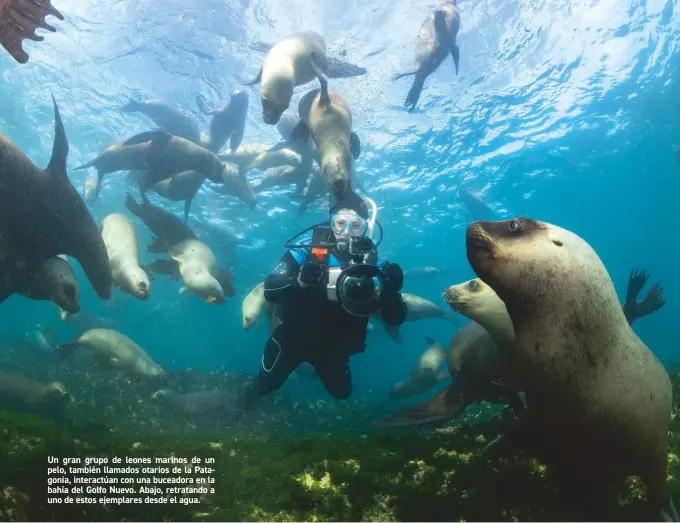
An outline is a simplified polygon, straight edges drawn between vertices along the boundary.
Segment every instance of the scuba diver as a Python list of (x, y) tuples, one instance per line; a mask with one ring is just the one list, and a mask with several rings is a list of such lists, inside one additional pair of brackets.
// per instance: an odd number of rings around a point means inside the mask
[(399, 265), (378, 259), (377, 249), (382, 237), (376, 245), (372, 239), (377, 210), (374, 202), (367, 198), (374, 211), (370, 221), (366, 202), (355, 193), (351, 193), (331, 208), (329, 221), (307, 228), (284, 245), (287, 250), (274, 270), (265, 280), (265, 299), (274, 305), (274, 318), (277, 323), (264, 349), (259, 374), (250, 384), (241, 400), (241, 406), (246, 410), (259, 398), (279, 389), (291, 373), (304, 361), (311, 364), (328, 392), (337, 400), (349, 398), (352, 386), (348, 356), (364, 351), (369, 315), (379, 312), (386, 323), (398, 326), (404, 322), (407, 310), (401, 294), (403, 273)]

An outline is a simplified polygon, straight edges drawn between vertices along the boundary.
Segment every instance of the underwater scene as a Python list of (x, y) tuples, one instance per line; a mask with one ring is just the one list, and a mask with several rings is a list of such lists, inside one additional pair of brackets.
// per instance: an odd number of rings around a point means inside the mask
[(680, 6), (676, 0), (191, 0), (94, 2), (80, 0), (0, 0), (0, 521), (680, 521), (680, 358), (675, 322), (680, 313), (678, 198), (680, 191)]

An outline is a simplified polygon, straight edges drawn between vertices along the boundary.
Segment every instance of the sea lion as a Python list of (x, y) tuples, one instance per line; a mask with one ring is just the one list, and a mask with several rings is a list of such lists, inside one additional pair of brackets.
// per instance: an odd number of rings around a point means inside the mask
[[(225, 168), (219, 182), (219, 188), (216, 192), (221, 194), (235, 197), (242, 201), (251, 209), (257, 205), (257, 198), (252, 186), (250, 184), (243, 171), (234, 168), (225, 164)], [(215, 186), (212, 187), (215, 191)]]
[(271, 313), (272, 305), (264, 299), (264, 281), (255, 286), (244, 299), (242, 305), (242, 325), (245, 330), (249, 330), (257, 321), (259, 316), (263, 313), (269, 317)]
[(96, 199), (96, 193), (97, 177), (89, 175), (85, 178), (83, 193), (83, 197), (87, 204), (92, 205)]
[(231, 94), (230, 102), (222, 108), (210, 110), (206, 106), (205, 99), (201, 94), (197, 95), (196, 101), (200, 111), (204, 114), (213, 116), (210, 125), (210, 136), (203, 146), (214, 153), (218, 153), (229, 138), (231, 151), (235, 151), (241, 144), (244, 134), (249, 102), (247, 93), (239, 90), (234, 90)]
[(506, 445), (530, 448), (566, 477), (601, 478), (608, 484), (615, 476), (636, 475), (646, 484), (648, 501), (655, 514), (665, 520), (679, 520), (678, 514), (669, 495), (666, 477), (669, 426), (672, 407), (672, 386), (665, 368), (631, 328), (619, 303), (610, 277), (600, 258), (588, 243), (575, 234), (554, 225), (521, 217), (509, 221), (472, 223), (466, 231), (467, 257), (477, 276), (490, 286), (504, 302), (513, 324), (516, 341), (516, 365), (521, 371), (528, 411), (505, 437)]
[(153, 99), (143, 102), (139, 102), (131, 99), (128, 104), (121, 108), (121, 112), (126, 113), (140, 113), (145, 115), (149, 118), (162, 130), (172, 135), (186, 139), (198, 145), (201, 145), (201, 133), (199, 125), (195, 118), (186, 111), (176, 109), (165, 104), (159, 99)]
[(204, 299), (208, 303), (225, 304), (225, 297), (233, 297), (235, 293), (231, 275), (218, 267), (216, 258), (208, 246), (197, 240), (189, 239), (171, 246), (168, 251), (169, 256), (179, 264), (179, 271), (188, 289), (196, 295)]
[(125, 204), (128, 210), (142, 220), (142, 221), (151, 231), (156, 236), (149, 241), (147, 248), (147, 252), (158, 253), (166, 253), (171, 246), (188, 239), (198, 240), (196, 233), (192, 230), (181, 220), (161, 207), (155, 206), (145, 199), (141, 205), (127, 192)]
[(91, 329), (84, 332), (71, 342), (59, 345), (57, 349), (62, 357), (70, 356), (76, 349), (81, 348), (87, 350), (92, 356), (96, 363), (110, 369), (121, 370), (132, 376), (142, 378), (155, 378), (166, 379), (166, 372), (151, 359), (149, 355), (130, 338), (119, 332), (109, 329)]
[(24, 413), (51, 416), (60, 412), (71, 401), (71, 397), (62, 383), (58, 382), (51, 382), (45, 385), (27, 377), (16, 374), (0, 372), (0, 408)]
[(457, 192), (465, 208), (472, 219), (472, 221), (487, 220), (494, 220), (497, 216), (496, 212), (482, 199), (481, 193), (477, 192), (473, 192), (469, 189), (459, 187)]
[(156, 391), (151, 397), (152, 400), (161, 404), (169, 408), (177, 415), (192, 416), (197, 416), (209, 414), (214, 414), (228, 407), (231, 399), (233, 399), (233, 393), (217, 389), (201, 391), (189, 393), (182, 393), (166, 388)]
[(352, 189), (352, 161), (360, 157), (361, 145), (358, 135), (352, 131), (352, 114), (348, 105), (340, 94), (334, 91), (329, 91), (327, 83), (324, 79), (321, 88), (310, 91), (303, 96), (298, 105), (298, 109), (301, 120), (293, 131), (290, 140), (304, 139), (310, 133), (320, 154), (322, 171), (324, 179), (336, 198), (342, 200)]
[(114, 284), (122, 291), (144, 301), (150, 297), (150, 281), (148, 275), (139, 265), (139, 255), (137, 234), (135, 228), (127, 217), (121, 214), (115, 213), (105, 217), (101, 224), (101, 233), (108, 252)]
[[(184, 214), (184, 221), (188, 223), (188, 218), (191, 205), (196, 194), (206, 179), (206, 175), (194, 170), (190, 170), (175, 174), (168, 178), (152, 186), (152, 189), (159, 195), (172, 201), (185, 201)], [(140, 186), (140, 192), (145, 183), (141, 181)]]
[(22, 49), (22, 40), (27, 39), (40, 42), (45, 38), (37, 35), (35, 31), (38, 27), (55, 33), (55, 28), (44, 21), (48, 15), (56, 16), (59, 20), (64, 20), (63, 15), (51, 5), (50, 0), (0, 0), (0, 43), (18, 63), (25, 64), (30, 56)]
[(220, 160), (225, 162), (235, 164), (241, 172), (246, 173), (250, 168), (255, 159), (263, 153), (267, 152), (272, 146), (265, 144), (249, 144), (239, 146), (236, 150), (226, 153), (221, 153), (217, 156)]
[(26, 290), (21, 293), (25, 297), (35, 300), (50, 300), (62, 309), (72, 314), (80, 312), (79, 289), (76, 277), (71, 266), (67, 260), (57, 255), (47, 260), (36, 272), (31, 283)]
[(438, 68), (450, 52), (454, 62), (456, 73), (458, 75), (459, 61), (459, 49), (456, 43), (456, 37), (460, 27), (460, 14), (456, 6), (456, 0), (440, 0), (434, 12), (429, 15), (419, 29), (416, 56), (416, 69), (405, 73), (400, 73), (393, 76), (392, 81), (406, 76), (415, 75), (414, 81), (406, 99), (405, 106), (409, 108), (409, 112), (413, 111), (419, 99), (426, 78)]
[(219, 182), (224, 166), (217, 156), (208, 150), (185, 139), (160, 130), (155, 130), (141, 133), (108, 148), (95, 159), (76, 168), (76, 170), (95, 167), (98, 173), (98, 180), (96, 194), (99, 194), (104, 177), (108, 173), (123, 170), (145, 170), (150, 171), (145, 174), (145, 184), (150, 187), (175, 173), (192, 170), (196, 170), (204, 174), (210, 179)]
[(261, 97), (263, 122), (269, 125), (274, 125), (289, 106), (293, 93), (294, 87), (306, 84), (318, 78), (320, 82), (326, 82), (326, 76), (333, 78), (344, 78), (366, 74), (367, 70), (336, 59), (328, 59), (325, 43), (320, 35), (312, 31), (302, 31), (282, 39), (271, 47), (266, 44), (260, 44), (260, 49), (268, 49), (257, 77), (244, 85), (253, 85), (262, 82)]
[(393, 386), (389, 393), (390, 399), (400, 399), (415, 396), (427, 391), (437, 384), (440, 380), (439, 370), (446, 361), (446, 349), (440, 344), (430, 337), (425, 337), (426, 341), (428, 345), (424, 352), (419, 356), (417, 361), (406, 380), (400, 382)]
[(90, 282), (100, 298), (106, 300), (110, 299), (112, 282), (107, 252), (97, 226), (78, 192), (69, 180), (66, 171), (68, 143), (56, 101), (53, 97), (55, 120), (55, 137), (51, 160), (46, 170), (37, 167), (21, 150), (4, 137), (0, 135), (0, 201), (0, 258), (0, 302), (29, 285), (35, 271), (52, 256), (64, 254), (76, 259), (81, 265)]

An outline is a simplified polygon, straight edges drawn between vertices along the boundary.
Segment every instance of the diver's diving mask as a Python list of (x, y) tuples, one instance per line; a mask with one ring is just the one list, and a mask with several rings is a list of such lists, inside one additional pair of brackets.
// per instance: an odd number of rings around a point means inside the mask
[(337, 236), (356, 237), (365, 235), (368, 229), (368, 221), (353, 211), (349, 210), (341, 210), (330, 217), (330, 226), (333, 233)]

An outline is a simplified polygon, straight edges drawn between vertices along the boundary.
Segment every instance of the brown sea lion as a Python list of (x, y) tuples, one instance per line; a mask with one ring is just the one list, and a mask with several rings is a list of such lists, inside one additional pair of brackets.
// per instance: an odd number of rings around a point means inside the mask
[(107, 173), (124, 170), (145, 170), (149, 171), (144, 175), (145, 183), (149, 187), (176, 173), (192, 170), (199, 171), (218, 184), (220, 182), (224, 166), (218, 157), (206, 149), (187, 140), (160, 130), (156, 130), (138, 134), (119, 144), (109, 147), (95, 159), (76, 168), (76, 170), (95, 167), (98, 173), (97, 194), (99, 194), (104, 177)]
[(527, 410), (515, 427), (505, 435), (505, 446), (527, 449), (539, 455), (563, 477), (599, 480), (606, 486), (616, 477), (636, 475), (646, 484), (648, 501), (656, 516), (667, 521), (680, 519), (669, 494), (666, 475), (669, 443), (669, 425), (673, 403), (671, 382), (665, 368), (631, 328), (619, 303), (610, 277), (600, 258), (588, 243), (574, 233), (551, 224), (524, 218), (517, 218), (509, 221), (473, 223), (466, 232), (467, 257), (474, 271), (503, 300), (512, 321), (516, 340), (515, 365), (526, 395)]
[(145, 115), (149, 118), (162, 130), (172, 135), (180, 137), (190, 141), (198, 145), (202, 145), (201, 140), (201, 132), (197, 121), (186, 112), (181, 110), (176, 109), (165, 104), (160, 99), (154, 99), (143, 102), (139, 102), (131, 99), (128, 104), (121, 108), (121, 112), (126, 113), (140, 113)]
[(419, 99), (426, 78), (436, 70), (450, 53), (454, 61), (456, 73), (458, 73), (459, 63), (459, 49), (456, 43), (456, 37), (460, 27), (460, 14), (456, 6), (455, 0), (440, 0), (435, 10), (423, 23), (418, 34), (416, 61), (417, 66), (415, 70), (397, 74), (392, 78), (395, 80), (406, 76), (415, 75), (414, 81), (406, 99), (405, 106), (409, 108), (409, 112), (413, 111)]
[(22, 40), (27, 39), (39, 42), (45, 38), (36, 34), (36, 29), (41, 28), (53, 32), (57, 30), (45, 22), (45, 18), (49, 15), (55, 16), (60, 20), (64, 20), (63, 15), (51, 5), (50, 0), (0, 0), (0, 43), (16, 61), (23, 64), (27, 62), (29, 57), (22, 47)]
[(230, 150), (235, 151), (241, 144), (244, 134), (249, 102), (247, 93), (239, 90), (236, 90), (231, 93), (231, 98), (228, 104), (221, 108), (211, 110), (207, 108), (204, 97), (199, 94), (196, 99), (199, 109), (203, 114), (212, 115), (209, 139), (203, 143), (204, 147), (216, 154), (220, 151), (228, 139), (230, 142)]
[(58, 382), (52, 382), (45, 385), (27, 377), (15, 374), (0, 372), (0, 408), (24, 413), (51, 416), (58, 413), (70, 402), (71, 398), (64, 385)]
[(21, 294), (29, 299), (38, 300), (49, 300), (68, 313), (77, 314), (80, 310), (78, 282), (72, 268), (68, 261), (62, 257), (56, 256), (48, 259), (37, 271), (31, 283)]
[(306, 84), (318, 78), (320, 82), (326, 82), (326, 76), (333, 78), (343, 78), (365, 74), (367, 70), (327, 56), (326, 46), (321, 36), (312, 31), (302, 31), (281, 40), (269, 48), (257, 77), (244, 85), (262, 83), (261, 96), (263, 121), (270, 126), (276, 124), (283, 113), (289, 107), (294, 87)]
[(43, 170), (37, 166), (18, 148), (3, 136), (0, 136), (0, 202), (0, 268), (0, 303), (12, 294), (27, 288), (35, 273), (48, 259), (63, 253), (77, 260), (100, 298), (110, 299), (112, 282), (107, 252), (97, 226), (78, 192), (68, 178), (66, 170), (68, 143), (57, 105), (53, 98), (55, 117), (55, 137), (51, 160), (47, 168)]
[[(177, 173), (162, 181), (157, 183), (151, 187), (157, 194), (172, 201), (184, 201), (184, 221), (188, 223), (188, 218), (191, 205), (195, 196), (206, 179), (206, 175), (194, 170)], [(140, 192), (144, 192), (146, 184), (143, 176), (140, 182)]]

